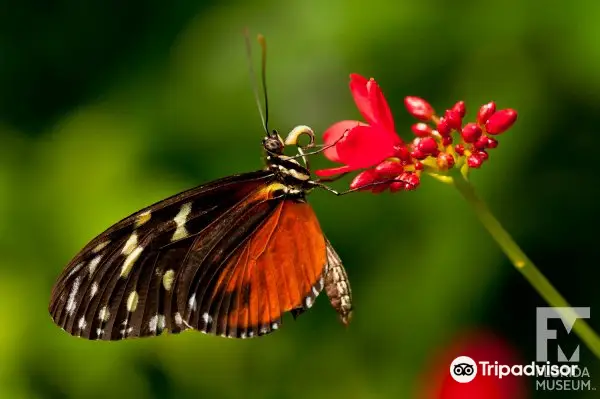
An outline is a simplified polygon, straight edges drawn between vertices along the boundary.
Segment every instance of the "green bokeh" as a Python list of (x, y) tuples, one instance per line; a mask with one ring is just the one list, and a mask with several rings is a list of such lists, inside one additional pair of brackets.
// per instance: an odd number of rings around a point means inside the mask
[[(490, 329), (510, 342), (527, 362), (535, 358), (535, 308), (544, 304), (513, 268), (453, 189), (427, 178), (415, 193), (336, 197), (321, 191), (310, 196), (323, 228), (343, 258), (353, 285), (356, 310), (350, 329), (344, 330), (324, 298), (295, 322), (286, 317), (283, 331), (258, 340), (229, 340), (193, 333), (120, 343), (89, 342), (72, 338), (53, 325), (46, 312), (51, 286), (66, 263), (88, 241), (118, 219), (150, 203), (208, 180), (261, 167), (261, 127), (249, 83), (242, 33), (245, 27), (266, 34), (269, 47), (268, 83), (272, 126), (284, 132), (301, 123), (321, 132), (334, 121), (359, 117), (347, 88), (349, 72), (376, 77), (391, 104), (399, 133), (409, 139), (411, 121), (401, 105), (404, 95), (421, 95), (441, 111), (463, 98), (472, 116), (477, 106), (490, 100), (519, 111), (519, 122), (501, 141), (487, 165), (473, 175), (473, 182), (499, 218), (534, 261), (573, 305), (592, 307), (591, 326), (600, 331), (598, 236), (597, 140), (600, 109), (600, 3), (590, 0), (546, 5), (540, 2), (420, 1), (273, 1), (219, 3), (178, 0), (171, 2), (2, 2), (0, 17), (0, 357), (0, 398), (95, 398), (290, 397), (417, 398), (432, 358), (467, 331)], [(584, 346), (580, 357), (600, 390), (600, 364)], [(594, 398), (598, 392), (564, 392), (558, 397)], [(314, 159), (317, 168), (329, 165), (324, 159)], [(532, 397), (546, 397), (543, 392), (532, 392)]]

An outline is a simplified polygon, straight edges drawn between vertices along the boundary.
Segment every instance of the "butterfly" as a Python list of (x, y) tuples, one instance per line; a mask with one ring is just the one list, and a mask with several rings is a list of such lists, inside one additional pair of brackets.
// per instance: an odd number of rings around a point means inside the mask
[[(295, 318), (311, 307), (323, 288), (344, 324), (348, 324), (352, 311), (352, 294), (347, 275), (340, 258), (322, 231), (317, 218), (305, 197), (310, 191), (324, 185), (312, 179), (306, 158), (298, 143), (299, 137), (307, 134), (314, 144), (314, 132), (306, 126), (299, 126), (290, 132), (284, 141), (275, 130), (264, 137), (265, 166), (263, 170), (226, 177), (183, 192), (149, 206), (121, 220), (89, 242), (67, 265), (52, 289), (49, 311), (54, 323), (72, 335), (93, 340), (113, 340), (160, 335), (165, 332), (176, 333), (190, 329), (231, 338), (248, 338), (271, 333), (280, 327), (284, 313), (290, 312)], [(284, 156), (284, 148), (290, 144), (297, 144), (298, 156)], [(304, 166), (299, 163), (300, 158), (305, 160)]]

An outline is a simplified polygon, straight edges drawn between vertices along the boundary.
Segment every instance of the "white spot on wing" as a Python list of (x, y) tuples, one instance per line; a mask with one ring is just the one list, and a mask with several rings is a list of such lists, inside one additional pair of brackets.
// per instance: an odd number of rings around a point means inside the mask
[(99, 252), (107, 246), (110, 242), (110, 240), (106, 240), (106, 241), (99, 243), (92, 251), (93, 253), (97, 253)]
[(130, 312), (134, 312), (136, 309), (138, 304), (139, 296), (137, 292), (138, 291), (133, 290), (129, 295), (127, 301), (127, 311)]
[(90, 290), (90, 299), (91, 299), (95, 296), (97, 292), (99, 287), (97, 282), (93, 282), (91, 287)]
[(149, 321), (148, 325), (149, 329), (151, 332), (155, 332), (157, 330), (158, 320), (158, 315), (154, 315)]
[(163, 276), (162, 282), (164, 287), (166, 291), (170, 291), (172, 287), (173, 282), (175, 273), (174, 274), (174, 270), (170, 269), (171, 270), (167, 270)]
[(133, 327), (128, 327), (130, 328), (125, 328), (121, 330), (120, 329), (120, 334), (124, 337), (125, 337), (130, 334), (133, 330)]
[(196, 295), (195, 293), (189, 298), (188, 305), (188, 306), (191, 311), (195, 311), (196, 309), (197, 303), (196, 299)]
[(164, 315), (160, 314), (159, 313), (157, 320), (157, 327), (159, 331), (162, 331), (166, 326), (166, 319)]
[(175, 241), (184, 238), (188, 236), (188, 233), (185, 227), (185, 223), (187, 222), (187, 219), (192, 210), (192, 206), (191, 201), (182, 205), (179, 212), (173, 219), (176, 224), (176, 229), (172, 237), (171, 241)]
[(102, 255), (99, 255), (97, 256), (91, 260), (88, 266), (89, 275), (91, 276), (94, 274), (95, 270), (99, 264), (102, 258)]
[(312, 298), (310, 297), (306, 297), (305, 300), (305, 305), (308, 309), (309, 308), (312, 306), (313, 302)]
[(98, 314), (98, 319), (104, 322), (108, 321), (108, 320), (110, 317), (110, 313), (107, 306), (105, 306), (101, 308)]
[(125, 244), (121, 252), (125, 255), (129, 255), (133, 252), (136, 247), (138, 243), (138, 237), (136, 232), (134, 231), (129, 238)]
[(145, 211), (137, 216), (136, 218), (135, 225), (134, 225), (136, 228), (141, 226), (147, 222), (151, 219), (151, 211)]
[(79, 290), (81, 278), (79, 275), (74, 281), (73, 286), (69, 294), (68, 301), (67, 300), (66, 310), (69, 315), (73, 315), (76, 305), (76, 301), (75, 301), (78, 290)]
[(67, 276), (67, 278), (71, 277), (74, 274), (80, 270), (84, 264), (84, 262), (82, 262), (74, 266), (72, 270), (71, 270)]
[(87, 322), (85, 321), (85, 317), (82, 316), (79, 320), (78, 323), (78, 327), (80, 330), (84, 330), (87, 326)]
[(123, 264), (121, 271), (121, 277), (127, 277), (133, 266), (141, 254), (144, 249), (143, 247), (139, 246), (138, 246), (128, 255)]
[(277, 322), (273, 322), (271, 326), (271, 327), (273, 330), (277, 330), (279, 328), (279, 324)]
[(174, 316), (174, 320), (176, 324), (177, 325), (179, 326), (183, 324), (183, 320), (181, 315), (178, 311)]
[(202, 317), (203, 321), (207, 324), (213, 321), (212, 317), (206, 312), (202, 315)]

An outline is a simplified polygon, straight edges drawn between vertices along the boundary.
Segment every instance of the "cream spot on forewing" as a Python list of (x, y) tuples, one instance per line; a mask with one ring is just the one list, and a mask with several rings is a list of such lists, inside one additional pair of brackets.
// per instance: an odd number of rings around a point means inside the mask
[(166, 319), (164, 315), (160, 314), (159, 314), (157, 318), (157, 327), (158, 331), (163, 331), (166, 326)]
[(97, 328), (96, 333), (98, 338), (99, 338), (104, 334), (104, 330), (100, 328)]
[(211, 323), (213, 320), (211, 316), (206, 312), (204, 314), (203, 312), (202, 318), (205, 323), (206, 324)]
[(74, 281), (73, 284), (71, 291), (70, 291), (67, 303), (66, 308), (65, 308), (68, 314), (71, 315), (73, 314), (76, 306), (76, 296), (80, 286), (81, 278), (79, 275)]
[(171, 239), (171, 241), (175, 241), (180, 240), (189, 236), (189, 234), (187, 230), (184, 226), (180, 226), (182, 227), (178, 227), (174, 233)]
[(92, 276), (100, 262), (102, 258), (102, 255), (99, 255), (97, 256), (91, 260), (88, 266), (89, 275)]
[(171, 270), (167, 270), (163, 276), (162, 282), (164, 287), (166, 291), (170, 291), (172, 287), (173, 282), (175, 273), (174, 274), (174, 270), (170, 269)]
[(137, 228), (141, 226), (147, 222), (151, 219), (151, 211), (146, 211), (142, 213), (141, 213), (136, 217), (135, 224), (134, 226)]
[(273, 322), (271, 327), (274, 331), (275, 330), (279, 328), (279, 324), (277, 322)]
[(129, 238), (125, 244), (121, 252), (123, 254), (127, 256), (131, 254), (134, 250), (136, 247), (138, 243), (138, 237), (136, 232), (134, 231)]
[(242, 339), (246, 339), (247, 337), (246, 332), (241, 332), (240, 334), (240, 338)]
[(98, 314), (98, 319), (104, 322), (108, 321), (108, 320), (110, 317), (110, 313), (107, 306), (105, 306), (101, 308)]
[(127, 277), (133, 266), (141, 254), (144, 249), (143, 247), (139, 246), (138, 246), (130, 253), (123, 263), (123, 265), (121, 271), (121, 277)]
[(129, 295), (127, 301), (127, 311), (130, 312), (135, 312), (136, 309), (138, 304), (139, 298), (139, 294), (134, 289)]
[(79, 319), (78, 323), (78, 327), (80, 330), (84, 330), (87, 326), (87, 322), (85, 321), (85, 317), (83, 316)]
[(91, 299), (95, 296), (97, 292), (99, 287), (97, 282), (93, 282), (90, 289), (90, 299)]
[(107, 246), (110, 242), (110, 240), (109, 240), (102, 242), (97, 245), (92, 251), (93, 253), (97, 253), (99, 252)]
[(192, 209), (192, 204), (193, 203), (189, 202), (182, 205), (179, 212), (173, 219), (176, 224), (176, 229), (172, 237), (171, 241), (176, 241), (183, 238), (187, 237), (188, 233), (185, 227), (185, 224), (190, 213)]
[(148, 324), (148, 327), (151, 332), (155, 332), (157, 330), (158, 320), (158, 315), (155, 315), (151, 317)]
[(196, 299), (196, 295), (195, 293), (189, 298), (188, 302), (188, 306), (191, 311), (195, 311), (196, 309), (197, 304)]
[(178, 311), (174, 316), (174, 320), (176, 324), (177, 325), (179, 326), (183, 324), (183, 320), (181, 315)]
[(83, 267), (84, 263), (85, 262), (82, 262), (74, 266), (72, 270), (68, 273), (67, 278), (71, 277), (72, 275), (76, 273)]
[(130, 334), (133, 330), (133, 327), (128, 327), (130, 328), (125, 328), (121, 330), (120, 329), (120, 334), (124, 337), (125, 337)]

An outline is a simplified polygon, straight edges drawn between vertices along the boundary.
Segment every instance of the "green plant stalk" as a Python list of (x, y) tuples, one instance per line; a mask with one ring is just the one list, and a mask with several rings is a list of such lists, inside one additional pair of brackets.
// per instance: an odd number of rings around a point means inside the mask
[[(515, 267), (550, 306), (561, 308), (570, 308), (569, 304), (526, 255), (490, 211), (486, 204), (476, 193), (473, 187), (464, 175), (452, 177), (453, 184), (472, 207), (480, 221), (510, 260)], [(579, 319), (574, 325), (573, 329), (589, 349), (600, 359), (600, 338), (584, 319)], [(577, 314), (571, 310), (558, 311), (564, 320), (575, 320)]]

